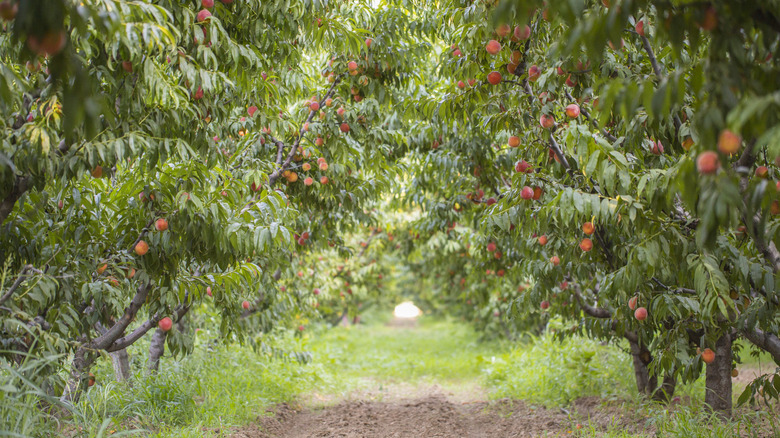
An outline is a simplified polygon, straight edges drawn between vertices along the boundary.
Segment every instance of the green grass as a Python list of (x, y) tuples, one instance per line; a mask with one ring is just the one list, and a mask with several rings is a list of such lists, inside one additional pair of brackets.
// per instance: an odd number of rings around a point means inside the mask
[(309, 345), (316, 363), (320, 363), (338, 384), (347, 389), (360, 380), (367, 378), (392, 383), (424, 384), (428, 383), (451, 384), (478, 378), (484, 365), (490, 361), (491, 357), (502, 352), (502, 345), (496, 342), (478, 343), (478, 335), (470, 326), (444, 321), (428, 321), (423, 319), (415, 329), (383, 326), (358, 326), (325, 331)]

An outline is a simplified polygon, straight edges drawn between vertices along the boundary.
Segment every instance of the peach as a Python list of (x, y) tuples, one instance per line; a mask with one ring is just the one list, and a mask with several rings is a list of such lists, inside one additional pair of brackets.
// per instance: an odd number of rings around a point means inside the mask
[(644, 321), (647, 318), (648, 314), (647, 309), (644, 307), (640, 307), (635, 310), (634, 315), (636, 319), (640, 321)]
[(696, 161), (697, 169), (699, 173), (704, 175), (713, 174), (719, 170), (720, 166), (719, 158), (716, 152), (712, 151), (706, 151), (701, 153), (698, 157)]
[(579, 245), (581, 249), (585, 252), (591, 251), (593, 247), (593, 244), (590, 238), (584, 238), (580, 243)]
[(544, 246), (548, 243), (548, 239), (546, 235), (543, 235), (539, 237), (538, 240), (539, 245)]
[(508, 145), (513, 148), (515, 148), (519, 146), (520, 144), (520, 138), (517, 136), (510, 136), (508, 140)]
[(710, 364), (715, 361), (715, 353), (709, 348), (705, 348), (701, 354), (702, 359), (705, 363)]
[(499, 42), (495, 40), (490, 40), (487, 44), (486, 46), (486, 50), (489, 54), (493, 55), (497, 55), (501, 50), (501, 46)]
[(496, 85), (500, 83), (502, 79), (502, 77), (500, 73), (496, 71), (493, 71), (487, 75), (487, 79), (490, 84), (492, 85)]
[(571, 104), (566, 107), (565, 111), (567, 116), (571, 118), (577, 118), (580, 114), (580, 107), (576, 104)]
[(525, 200), (530, 200), (532, 199), (534, 195), (534, 190), (530, 187), (525, 185), (521, 191), (521, 197)]
[(172, 327), (173, 323), (170, 317), (163, 317), (158, 323), (158, 327), (165, 332), (169, 331)]

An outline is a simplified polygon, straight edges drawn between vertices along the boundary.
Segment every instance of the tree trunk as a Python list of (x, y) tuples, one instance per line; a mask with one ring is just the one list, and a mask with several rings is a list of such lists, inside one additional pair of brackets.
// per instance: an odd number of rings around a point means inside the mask
[(653, 400), (661, 402), (669, 402), (672, 398), (674, 394), (676, 387), (676, 379), (674, 376), (666, 374), (661, 385), (656, 389), (653, 395)]
[(160, 359), (164, 354), (165, 348), (165, 343), (167, 336), (167, 332), (159, 328), (154, 333), (152, 337), (149, 349), (149, 355), (148, 370), (150, 374), (152, 374), (158, 371)]
[(705, 403), (715, 412), (726, 418), (730, 418), (732, 414), (732, 380), (731, 376), (732, 354), (732, 340), (730, 334), (726, 333), (716, 342), (715, 351), (715, 358), (713, 362), (706, 365), (706, 378), (705, 382), (706, 386)]
[(652, 361), (652, 357), (649, 351), (643, 346), (633, 340), (629, 340), (633, 361), (634, 369), (638, 392), (645, 395), (649, 396), (653, 395), (657, 386), (657, 379), (655, 375), (650, 375), (648, 368), (649, 363)]
[(79, 396), (88, 383), (88, 370), (94, 361), (96, 356), (88, 352), (87, 348), (81, 347), (75, 352), (69, 379), (60, 398), (62, 402), (71, 403), (78, 401)]
[(130, 376), (129, 356), (125, 348), (114, 352), (109, 353), (112, 359), (112, 362), (115, 374), (116, 380), (121, 382), (129, 380)]

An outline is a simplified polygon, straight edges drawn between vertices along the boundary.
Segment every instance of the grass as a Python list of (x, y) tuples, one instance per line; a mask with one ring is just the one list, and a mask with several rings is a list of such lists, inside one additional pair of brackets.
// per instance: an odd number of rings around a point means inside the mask
[[(94, 371), (98, 381), (64, 417), (48, 416), (34, 405), (43, 397), (41, 391), (22, 377), (52, 363), (31, 361), (22, 369), (0, 368), (0, 436), (11, 430), (19, 436), (56, 436), (93, 437), (129, 435), (159, 437), (228, 437), (234, 427), (252, 423), (272, 404), (297, 400), (303, 394), (320, 394), (331, 401), (350, 396), (354, 391), (381, 389), (393, 385), (438, 385), (448, 389), (487, 390), (493, 398), (511, 397), (550, 407), (564, 407), (582, 397), (593, 396), (622, 403), (628, 415), (642, 416), (658, 436), (704, 437), (763, 436), (773, 427), (767, 413), (742, 409), (734, 421), (725, 423), (709, 417), (700, 402), (703, 396), (703, 382), (678, 388), (678, 393), (695, 401), (688, 406), (668, 406), (645, 402), (636, 397), (630, 357), (622, 350), (580, 337), (559, 342), (543, 336), (518, 345), (495, 341), (479, 342), (479, 335), (467, 325), (445, 320), (423, 320), (413, 329), (390, 327), (379, 324), (307, 331), (302, 337), (280, 335), (274, 345), (286, 351), (310, 351), (313, 362), (303, 365), (291, 360), (279, 360), (240, 346), (218, 346), (199, 336), (192, 355), (181, 360), (165, 358), (159, 374), (148, 377), (143, 370), (147, 345), (136, 345), (131, 352), (134, 374), (130, 384), (114, 382), (110, 361), (101, 359)], [(572, 436), (631, 437), (618, 423), (611, 427), (602, 423), (599, 428), (576, 429), (572, 423)]]

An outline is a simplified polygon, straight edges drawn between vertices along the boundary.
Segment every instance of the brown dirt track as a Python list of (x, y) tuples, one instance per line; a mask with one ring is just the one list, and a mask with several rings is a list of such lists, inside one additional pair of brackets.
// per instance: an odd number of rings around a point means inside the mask
[(287, 404), (279, 405), (265, 417), (260, 418), (258, 424), (240, 429), (234, 434), (233, 438), (282, 438), (337, 437), (344, 438), (375, 437), (531, 437), (576, 436), (576, 426), (579, 422), (585, 427), (593, 427), (597, 430), (617, 428), (631, 432), (652, 432), (642, 419), (632, 419), (624, 416), (625, 411), (616, 407), (604, 406), (598, 399), (581, 399), (573, 407), (570, 415), (562, 410), (550, 410), (531, 406), (519, 401), (501, 400), (490, 402), (482, 400), (481, 393), (477, 400), (464, 399), (464, 394), (450, 393), (436, 386), (420, 390), (410, 398), (407, 390), (376, 397), (364, 397), (354, 400), (346, 400), (329, 406), (311, 407), (297, 407)]

